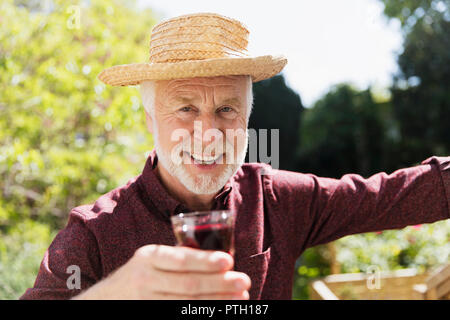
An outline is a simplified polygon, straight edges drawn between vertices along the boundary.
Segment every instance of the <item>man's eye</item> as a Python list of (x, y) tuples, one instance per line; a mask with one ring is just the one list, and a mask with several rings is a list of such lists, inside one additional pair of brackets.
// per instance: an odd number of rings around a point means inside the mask
[(186, 107), (182, 107), (179, 111), (186, 112), (192, 111), (192, 108), (189, 106), (184, 106)]
[(219, 110), (222, 112), (230, 112), (234, 110), (230, 107), (228, 106), (227, 106), (224, 107)]

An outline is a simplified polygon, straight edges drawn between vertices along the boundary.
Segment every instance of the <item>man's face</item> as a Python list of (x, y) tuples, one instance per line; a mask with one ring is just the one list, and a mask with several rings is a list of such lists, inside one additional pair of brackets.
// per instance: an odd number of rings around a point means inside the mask
[(244, 160), (247, 148), (247, 114), (249, 106), (247, 106), (247, 78), (243, 76), (224, 76), (218, 77), (169, 80), (155, 82), (155, 106), (152, 124), (156, 150), (158, 158), (162, 165), (171, 175), (175, 177), (190, 191), (197, 194), (209, 194), (218, 192), (242, 164)]

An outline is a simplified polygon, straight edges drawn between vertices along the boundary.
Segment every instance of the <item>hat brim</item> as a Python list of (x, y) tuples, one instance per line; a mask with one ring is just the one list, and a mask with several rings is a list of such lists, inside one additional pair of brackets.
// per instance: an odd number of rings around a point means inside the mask
[(157, 63), (138, 63), (114, 66), (106, 69), (101, 72), (98, 77), (103, 83), (115, 86), (123, 86), (136, 85), (147, 80), (166, 80), (182, 78), (208, 77), (230, 75), (247, 75), (251, 76), (254, 83), (272, 77), (277, 74), (283, 69), (287, 62), (287, 58), (280, 56), (264, 55), (266, 56), (235, 58), (218, 58), (202, 60), (192, 60), (179, 62)]

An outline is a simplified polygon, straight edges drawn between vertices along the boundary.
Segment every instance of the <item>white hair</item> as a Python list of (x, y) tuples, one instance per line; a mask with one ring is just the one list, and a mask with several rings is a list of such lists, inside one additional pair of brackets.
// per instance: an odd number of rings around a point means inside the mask
[[(144, 108), (149, 115), (154, 118), (155, 97), (156, 93), (156, 86), (154, 81), (145, 81), (140, 84), (140, 90), (143, 104)], [(247, 86), (246, 90), (247, 94), (246, 93), (247, 115), (247, 124), (253, 107), (253, 85), (251, 76), (247, 76), (247, 80), (246, 84)]]
[(153, 118), (154, 118), (155, 93), (155, 82), (153, 81), (145, 81), (140, 84), (140, 89), (142, 100), (143, 105), (146, 112)]

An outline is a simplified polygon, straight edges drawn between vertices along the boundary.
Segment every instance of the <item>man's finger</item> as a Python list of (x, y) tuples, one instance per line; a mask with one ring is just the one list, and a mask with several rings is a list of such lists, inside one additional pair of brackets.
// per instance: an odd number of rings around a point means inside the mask
[(226, 293), (213, 294), (203, 295), (182, 295), (170, 293), (163, 292), (159, 292), (155, 294), (155, 299), (160, 300), (249, 300), (249, 294), (247, 290), (243, 292), (238, 294)]
[(160, 270), (182, 272), (219, 272), (231, 269), (233, 265), (233, 258), (227, 253), (219, 251), (212, 251), (202, 250), (185, 247), (177, 247), (161, 245), (148, 245), (138, 249), (137, 255), (149, 261), (154, 268)]
[(184, 273), (153, 270), (153, 275), (154, 287), (159, 292), (170, 292), (175, 294), (188, 295), (200, 295), (226, 293), (234, 293), (238, 294), (250, 288), (251, 284), (251, 280), (245, 273), (232, 271), (228, 271), (224, 273)]

